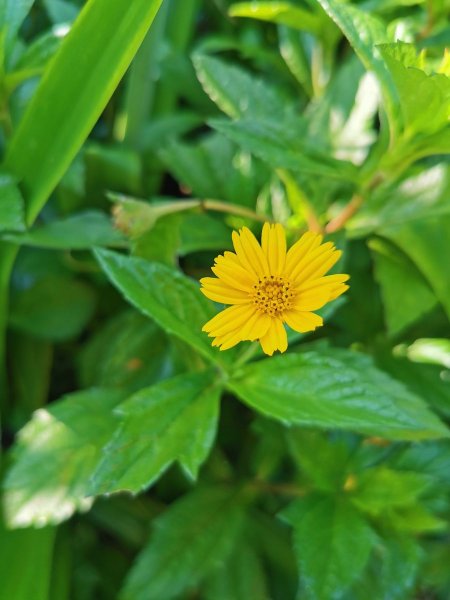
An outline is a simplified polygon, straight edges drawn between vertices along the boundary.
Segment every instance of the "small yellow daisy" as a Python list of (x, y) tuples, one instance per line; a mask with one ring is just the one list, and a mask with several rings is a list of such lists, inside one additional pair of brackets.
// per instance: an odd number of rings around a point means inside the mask
[(285, 233), (281, 224), (271, 225), (267, 223), (263, 226), (261, 246), (248, 227), (243, 227), (238, 233), (234, 231), (232, 237), (235, 252), (226, 252), (216, 258), (212, 270), (216, 276), (201, 279), (202, 291), (205, 296), (216, 302), (232, 305), (218, 314), (204, 325), (203, 330), (216, 339), (211, 344), (225, 351), (242, 341), (259, 341), (265, 354), (271, 355), (277, 350), (284, 352), (287, 348), (287, 336), (284, 324), (301, 333), (312, 331), (323, 324), (323, 319), (313, 312), (344, 293), (349, 288), (344, 282), (350, 278), (345, 274), (325, 275), (340, 258), (341, 252), (330, 242), (322, 243), (322, 235), (307, 231), (287, 252)]

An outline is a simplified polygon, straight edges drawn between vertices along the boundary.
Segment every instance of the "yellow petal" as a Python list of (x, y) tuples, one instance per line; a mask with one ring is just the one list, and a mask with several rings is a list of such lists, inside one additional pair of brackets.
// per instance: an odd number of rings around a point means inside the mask
[(305, 291), (313, 289), (319, 289), (323, 287), (327, 287), (332, 288), (336, 285), (346, 282), (350, 277), (349, 275), (345, 274), (335, 274), (313, 279), (310, 279), (302, 283), (297, 287), (297, 291)]
[(313, 232), (306, 232), (289, 250), (286, 257), (285, 272), (286, 277), (290, 277), (293, 270), (296, 266), (309, 252), (314, 250), (321, 244), (322, 236)]
[(250, 318), (254, 314), (255, 310), (252, 304), (246, 305), (235, 305), (226, 309), (217, 315), (203, 326), (203, 331), (208, 332), (210, 336), (222, 336), (231, 332), (235, 331), (243, 326)]
[(279, 350), (284, 353), (287, 348), (287, 336), (286, 331), (281, 320), (275, 317), (271, 322), (270, 326), (266, 333), (260, 340), (261, 346), (266, 355), (271, 356), (275, 350)]
[(267, 260), (270, 269), (270, 273), (276, 276), (281, 275), (284, 270), (286, 259), (286, 240), (284, 230), (280, 224), (270, 225), (266, 223), (263, 228), (262, 241), (262, 250)]
[(271, 323), (271, 317), (259, 311), (255, 311), (255, 313), (242, 328), (241, 335), (243, 340), (248, 340), (253, 341), (259, 339), (265, 335)]
[(248, 292), (252, 291), (254, 285), (257, 280), (256, 276), (249, 273), (240, 265), (236, 255), (233, 254), (235, 261), (223, 256), (218, 256), (216, 259), (216, 264), (212, 268), (212, 270), (216, 276), (232, 287)]
[(201, 292), (210, 299), (225, 304), (245, 304), (250, 302), (251, 300), (248, 293), (242, 291), (231, 287), (217, 278), (202, 278), (200, 281), (202, 285)]
[(332, 242), (327, 242), (312, 250), (305, 254), (305, 255), (294, 267), (290, 275), (290, 279), (296, 283), (297, 285), (303, 281), (312, 277), (317, 278), (320, 276), (315, 273), (316, 266), (319, 265), (331, 255), (335, 249)]
[(295, 299), (293, 305), (293, 310), (304, 311), (313, 311), (322, 308), (326, 303), (330, 301), (330, 289), (326, 288), (319, 288), (318, 290), (314, 289), (304, 292), (300, 292)]
[(267, 261), (256, 238), (248, 228), (243, 227), (239, 233), (233, 232), (232, 237), (235, 250), (240, 262), (244, 268), (255, 274), (259, 277), (270, 274)]
[(323, 325), (323, 320), (320, 316), (310, 312), (302, 312), (295, 310), (285, 311), (283, 315), (284, 320), (290, 328), (298, 332), (303, 333), (313, 331), (318, 327)]
[(330, 300), (334, 300), (335, 299), (341, 295), (348, 289), (349, 289), (349, 286), (345, 284), (341, 284), (332, 289), (330, 293)]

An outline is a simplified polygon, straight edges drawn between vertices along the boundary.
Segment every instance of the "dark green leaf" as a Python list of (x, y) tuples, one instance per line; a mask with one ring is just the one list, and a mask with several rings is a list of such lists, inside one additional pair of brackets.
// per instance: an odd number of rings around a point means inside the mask
[(49, 276), (39, 280), (28, 289), (16, 293), (13, 297), (13, 303), (10, 315), (10, 322), (12, 326), (24, 332), (46, 340), (61, 341), (76, 337), (84, 328), (91, 318), (95, 308), (96, 299), (92, 289), (83, 282), (56, 276)]
[(242, 521), (243, 514), (236, 491), (218, 487), (200, 489), (184, 497), (167, 510), (155, 523), (155, 529), (148, 545), (139, 556), (126, 581), (120, 600), (170, 600), (183, 592), (193, 588), (213, 570), (220, 567), (231, 551)]
[(166, 331), (182, 339), (211, 361), (227, 365), (232, 361), (234, 352), (223, 354), (211, 346), (209, 338), (201, 331), (203, 325), (215, 314), (213, 304), (202, 295), (197, 284), (176, 270), (158, 263), (150, 263), (142, 259), (129, 257), (105, 250), (97, 250), (96, 255), (103, 269), (116, 287), (122, 292), (126, 299), (144, 313), (151, 317)]
[(116, 423), (112, 410), (123, 398), (123, 393), (116, 390), (92, 389), (67, 396), (47, 409), (37, 410), (32, 420), (21, 430), (13, 452), (13, 464), (4, 481), (5, 494), (4, 505), (6, 521), (13, 527), (42, 526), (49, 523), (58, 523), (67, 519), (76, 511), (89, 509), (94, 499), (87, 496), (89, 479), (99, 461), (101, 449), (113, 433)]
[(0, 174), (0, 231), (22, 231), (25, 229), (24, 214), (24, 205), (22, 197), (18, 187), (12, 178), (4, 174)]
[(97, 246), (121, 246), (126, 244), (126, 240), (120, 232), (113, 228), (111, 221), (103, 212), (89, 211), (77, 214), (58, 221), (58, 220), (37, 227), (23, 234), (5, 236), (7, 240), (17, 244), (43, 248), (60, 249), (87, 249)]
[(363, 570), (369, 558), (370, 552), (375, 541), (375, 535), (367, 522), (347, 500), (339, 498), (315, 496), (299, 501), (288, 507), (283, 516), (294, 528), (295, 549), (299, 565), (301, 588), (307, 598), (313, 600), (328, 600), (335, 597), (340, 597)]
[(354, 352), (336, 348), (319, 352), (311, 351), (296, 355), (286, 355), (247, 365), (237, 372), (228, 385), (243, 401), (258, 411), (289, 424), (313, 425), (332, 429), (339, 428), (394, 439), (418, 439), (449, 436), (449, 431), (419, 398), (386, 374), (375, 368), (368, 357)]
[(199, 468), (206, 457), (214, 441), (218, 418), (220, 389), (212, 385), (212, 372), (203, 372), (196, 374), (181, 375), (151, 387), (142, 389), (121, 405), (117, 412), (119, 419), (115, 435), (104, 451), (104, 457), (93, 477), (92, 486), (92, 493), (108, 493), (123, 490), (138, 492), (152, 484), (173, 462), (178, 461), (190, 477), (195, 479)]
[(29, 11), (34, 3), (34, 0), (0, 0), (0, 30), (5, 30), (5, 38), (3, 42), (7, 51), (11, 49), (19, 30)]

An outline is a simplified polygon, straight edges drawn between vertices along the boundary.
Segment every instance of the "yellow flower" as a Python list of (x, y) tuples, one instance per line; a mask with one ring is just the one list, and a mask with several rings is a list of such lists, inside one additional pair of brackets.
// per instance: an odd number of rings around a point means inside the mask
[(204, 325), (203, 330), (216, 339), (211, 344), (225, 351), (241, 341), (259, 341), (265, 354), (271, 355), (277, 350), (284, 352), (287, 348), (287, 336), (284, 324), (301, 333), (312, 331), (323, 324), (323, 319), (311, 311), (319, 309), (345, 292), (349, 288), (344, 282), (350, 278), (345, 274), (325, 275), (341, 256), (341, 251), (336, 250), (332, 242), (322, 243), (322, 235), (307, 231), (287, 252), (284, 228), (280, 224), (272, 225), (266, 223), (263, 228), (261, 246), (249, 228), (243, 227), (238, 233), (234, 231), (232, 236), (235, 252), (226, 252), (216, 258), (212, 270), (217, 277), (208, 277), (201, 279), (203, 294), (215, 302), (232, 305), (221, 312)]

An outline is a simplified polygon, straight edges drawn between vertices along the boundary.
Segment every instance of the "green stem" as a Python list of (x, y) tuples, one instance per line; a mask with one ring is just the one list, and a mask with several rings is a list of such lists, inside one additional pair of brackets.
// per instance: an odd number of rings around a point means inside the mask
[(6, 335), (9, 307), (9, 291), (10, 279), (14, 262), (18, 251), (18, 246), (0, 241), (0, 408), (5, 408), (7, 401), (7, 391), (6, 352)]

